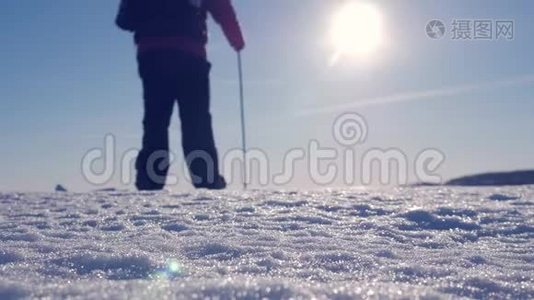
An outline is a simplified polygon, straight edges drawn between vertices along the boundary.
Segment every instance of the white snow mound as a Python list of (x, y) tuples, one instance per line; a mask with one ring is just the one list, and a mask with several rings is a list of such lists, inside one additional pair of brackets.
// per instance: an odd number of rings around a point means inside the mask
[(0, 299), (39, 298), (122, 299), (218, 299), (296, 298), (309, 299), (444, 298), (534, 298), (534, 187), (478, 188), (456, 188), (426, 187), (385, 190), (356, 190), (317, 192), (200, 192), (191, 194), (104, 192), (88, 194), (57, 193), (53, 194), (0, 194)]

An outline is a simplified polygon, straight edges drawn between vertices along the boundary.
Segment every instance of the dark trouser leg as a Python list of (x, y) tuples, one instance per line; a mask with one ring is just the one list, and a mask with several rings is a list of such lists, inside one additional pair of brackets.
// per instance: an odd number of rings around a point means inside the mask
[(172, 83), (166, 74), (164, 65), (159, 63), (156, 57), (141, 57), (139, 60), (141, 77), (143, 82), (144, 96), (144, 102), (143, 135), (142, 148), (136, 162), (137, 175), (136, 182), (136, 187), (140, 190), (160, 190), (164, 187), (169, 167), (169, 146), (168, 131), (175, 101), (172, 92)]
[(198, 188), (224, 188), (221, 181), (222, 179), (219, 175), (217, 150), (215, 145), (210, 110), (210, 97), (209, 66), (207, 62), (198, 62), (199, 66), (194, 67), (194, 71), (185, 79), (186, 83), (180, 88), (179, 99), (179, 108), (182, 127), (182, 142), (184, 153), (189, 169), (193, 185)]

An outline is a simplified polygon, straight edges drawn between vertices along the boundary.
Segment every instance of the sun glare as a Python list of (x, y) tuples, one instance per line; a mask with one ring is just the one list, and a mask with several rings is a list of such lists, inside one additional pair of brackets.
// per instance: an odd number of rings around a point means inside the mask
[(331, 29), (330, 36), (332, 44), (335, 50), (334, 60), (338, 60), (341, 56), (367, 56), (380, 47), (383, 38), (382, 25), (382, 16), (376, 7), (372, 4), (359, 2), (350, 2), (342, 7), (334, 16)]

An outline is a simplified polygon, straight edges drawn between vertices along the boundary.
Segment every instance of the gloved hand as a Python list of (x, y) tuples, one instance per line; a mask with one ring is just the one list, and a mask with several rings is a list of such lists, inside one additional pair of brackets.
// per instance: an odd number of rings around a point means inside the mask
[(238, 52), (242, 51), (245, 47), (245, 42), (243, 36), (241, 32), (240, 32), (236, 34), (232, 34), (229, 38), (229, 41), (234, 50)]

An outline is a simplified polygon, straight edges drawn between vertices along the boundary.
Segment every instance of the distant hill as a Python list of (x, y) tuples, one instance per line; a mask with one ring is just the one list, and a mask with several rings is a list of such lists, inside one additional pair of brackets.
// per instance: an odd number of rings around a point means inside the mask
[(444, 185), (453, 186), (503, 186), (526, 185), (534, 185), (534, 170), (528, 170), (524, 171), (502, 172), (489, 173), (485, 173), (461, 177), (449, 181)]

